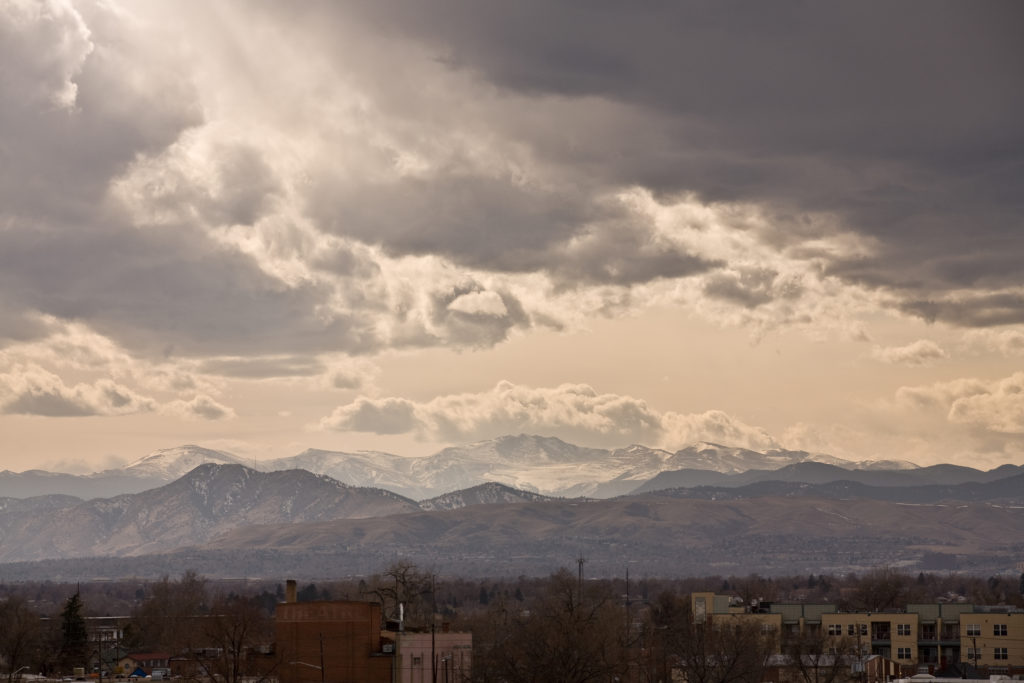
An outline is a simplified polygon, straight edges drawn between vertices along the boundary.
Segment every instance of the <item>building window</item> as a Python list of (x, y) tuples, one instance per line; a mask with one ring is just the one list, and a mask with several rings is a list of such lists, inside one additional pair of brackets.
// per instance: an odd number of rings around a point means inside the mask
[(993, 636), (1007, 636), (1007, 624), (993, 624)]
[(858, 626), (860, 631), (859, 635), (863, 636), (867, 636), (867, 624), (848, 624), (848, 635), (852, 636), (857, 635)]
[(761, 629), (762, 633), (773, 633), (776, 629), (775, 624), (765, 623), (761, 623)]
[(897, 624), (897, 636), (911, 636), (911, 624)]
[(980, 625), (978, 624), (966, 624), (966, 636), (980, 636), (981, 632)]
[(912, 658), (911, 652), (911, 648), (907, 647), (898, 647), (897, 650), (897, 659), (907, 660)]
[(827, 630), (829, 636), (842, 636), (842, 625), (838, 624), (829, 624), (828, 627), (828, 632)]
[(981, 648), (977, 648), (967, 647), (967, 657), (968, 661), (975, 662), (979, 660), (981, 656)]
[(1008, 660), (1008, 649), (1005, 647), (996, 647), (994, 649), (993, 658), (997, 660)]

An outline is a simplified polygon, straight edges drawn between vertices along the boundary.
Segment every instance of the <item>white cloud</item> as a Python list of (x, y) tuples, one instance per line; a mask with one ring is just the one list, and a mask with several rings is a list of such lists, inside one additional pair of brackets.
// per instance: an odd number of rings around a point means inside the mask
[(374, 362), (364, 359), (345, 357), (325, 359), (327, 369), (323, 377), (325, 386), (330, 389), (353, 390), (360, 389), (367, 393), (373, 386), (380, 371), (379, 366)]
[(7, 85), (30, 100), (36, 100), (46, 105), (67, 109), (74, 106), (77, 90), (75, 80), (86, 58), (94, 49), (88, 28), (72, 2), (57, 0), (9, 0), (0, 5), (0, 84)]
[(780, 447), (780, 443), (764, 429), (747, 424), (722, 411), (713, 410), (697, 414), (664, 413), (662, 422), (665, 433), (660, 442), (669, 447), (674, 445), (683, 446), (699, 441), (707, 441), (724, 445), (748, 448), (754, 450), (763, 450)]
[(60, 377), (37, 366), (22, 366), (0, 376), (0, 409), (3, 413), (57, 417), (105, 415), (124, 415), (155, 410), (158, 405), (155, 401), (109, 379), (100, 379), (93, 383), (80, 383), (68, 387)]
[(988, 384), (982, 380), (970, 378), (964, 378), (955, 380), (919, 386), (903, 386), (898, 389), (895, 396), (897, 404), (906, 408), (915, 409), (947, 411), (954, 402), (961, 399), (989, 392)]
[(400, 434), (415, 431), (418, 426), (415, 403), (397, 398), (371, 399), (362, 397), (352, 403), (335, 409), (332, 414), (321, 421), (321, 427), (329, 430), (368, 432), (379, 434)]
[(218, 402), (209, 396), (200, 394), (188, 401), (182, 400), (176, 400), (163, 407), (162, 411), (168, 414), (174, 415), (188, 419), (198, 419), (211, 421), (235, 418), (235, 413), (233, 409)]
[(950, 404), (948, 418), (951, 422), (963, 424), (995, 432), (1018, 434), (1024, 434), (1024, 372), (1018, 372), (1004, 379), (987, 384), (984, 391), (972, 392), (955, 398)]
[(627, 396), (599, 393), (586, 384), (566, 384), (545, 389), (500, 382), (491, 391), (440, 396), (426, 402), (415, 402), (398, 398), (375, 399), (364, 397), (339, 408), (320, 422), (323, 429), (366, 431), (382, 434), (416, 433), (425, 438), (443, 441), (461, 441), (491, 438), (504, 434), (525, 432), (552, 435), (587, 444), (623, 445), (637, 443), (670, 448), (679, 448), (698, 441), (711, 441), (728, 445), (762, 449), (778, 446), (777, 442), (763, 430), (749, 425), (719, 410), (690, 415), (652, 410), (643, 400)]
[(883, 347), (877, 346), (873, 348), (871, 355), (874, 359), (891, 364), (898, 364), (916, 366), (931, 365), (934, 361), (948, 358), (948, 354), (936, 342), (921, 339), (905, 346), (893, 347)]

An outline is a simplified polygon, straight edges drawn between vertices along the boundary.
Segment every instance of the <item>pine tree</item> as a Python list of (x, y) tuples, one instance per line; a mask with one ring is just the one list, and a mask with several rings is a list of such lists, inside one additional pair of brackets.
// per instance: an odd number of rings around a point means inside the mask
[(88, 636), (85, 619), (83, 613), (83, 604), (77, 591), (66, 602), (61, 614), (61, 621), (62, 635), (60, 661), (63, 669), (67, 671), (76, 666), (85, 666), (88, 652)]

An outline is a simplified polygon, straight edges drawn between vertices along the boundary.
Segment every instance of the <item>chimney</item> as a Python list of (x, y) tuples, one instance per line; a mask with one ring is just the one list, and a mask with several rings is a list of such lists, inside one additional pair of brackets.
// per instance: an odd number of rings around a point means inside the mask
[(286, 580), (285, 603), (293, 603), (297, 602), (297, 585), (296, 580), (292, 579)]

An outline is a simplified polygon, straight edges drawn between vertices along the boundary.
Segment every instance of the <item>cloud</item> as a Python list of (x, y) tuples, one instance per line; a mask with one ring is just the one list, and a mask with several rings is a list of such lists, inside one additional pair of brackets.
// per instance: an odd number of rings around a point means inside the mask
[(415, 402), (398, 398), (377, 399), (362, 397), (337, 409), (321, 421), (321, 428), (342, 431), (364, 431), (382, 434), (414, 433), (433, 440), (456, 441), (487, 439), (503, 434), (524, 432), (552, 435), (588, 444), (617, 444), (644, 443), (677, 449), (698, 441), (709, 441), (752, 448), (770, 448), (779, 445), (764, 430), (748, 425), (719, 410), (689, 415), (654, 411), (642, 400), (627, 396), (599, 393), (587, 385), (566, 384), (548, 388), (535, 388), (501, 382), (488, 392), (440, 396), (426, 402)]
[(730, 274), (724, 273), (713, 276), (707, 279), (704, 286), (704, 293), (709, 296), (733, 302), (747, 308), (755, 308), (774, 299), (771, 291), (777, 273), (765, 268), (747, 270), (738, 274)]
[[(1016, 122), (1024, 108), (1024, 94), (1019, 90), (1021, 45), (1010, 27), (1019, 25), (1023, 9), (1011, 2), (985, 8), (943, 2), (924, 15), (915, 7), (887, 8), (887, 26), (877, 27), (878, 2), (775, 8), (707, 4), (601, 7), (526, 2), (485, 10), (454, 0), (428, 10), (400, 0), (350, 3), (319, 19), (333, 28), (361, 15), (389, 41), (418, 44), (451, 73), (419, 72), (432, 84), (449, 77), (462, 93), (470, 82), (483, 97), (462, 115), (466, 119), (496, 100), (506, 106), (501, 116), (488, 111), (495, 135), (511, 137), (530, 161), (528, 172), (546, 168), (597, 192), (638, 185), (665, 199), (690, 191), (705, 203), (754, 203), (774, 210), (777, 235), (801, 233), (806, 215), (830, 214), (841, 228), (875, 243), (870, 255), (829, 257), (826, 272), (842, 280), (893, 294), (893, 305), (913, 315), (953, 320), (971, 326), (1021, 319), (1021, 298), (998, 295), (999, 289), (1020, 284), (1016, 255), (1024, 248), (1019, 229), (1019, 157), (1005, 151), (1020, 149), (1024, 139)], [(930, 306), (928, 300), (966, 288), (977, 289), (979, 302), (988, 298), (993, 310), (972, 316), (970, 306)], [(572, 227), (586, 221), (560, 222), (552, 235), (584, 234)], [(545, 121), (574, 121), (570, 129), (548, 130)], [(862, 51), (865, 31), (873, 34), (871, 54)], [(494, 206), (495, 190), (481, 194)], [(588, 206), (574, 194), (571, 206)], [(494, 248), (508, 248), (504, 234)]]
[(54, 460), (40, 465), (40, 469), (52, 472), (61, 472), (73, 474), (88, 474), (109, 469), (119, 469), (132, 462), (131, 458), (121, 456), (113, 454), (105, 454), (100, 458), (91, 462), (86, 462), (79, 458)]
[(246, 379), (259, 379), (312, 376), (322, 373), (326, 367), (317, 359), (304, 356), (273, 356), (271, 357), (224, 357), (204, 359), (198, 366), (198, 371), (207, 374)]
[(916, 412), (940, 417), (948, 425), (970, 428), (975, 434), (999, 441), (1009, 434), (1011, 439), (1024, 432), (1024, 372), (1017, 372), (1007, 377), (996, 380), (967, 378), (912, 387), (901, 387), (896, 393), (896, 407), (908, 411), (911, 416)]
[[(8, 175), (0, 175), (6, 229), (0, 235), (0, 336), (32, 327), (5, 323), (40, 315), (81, 322), (137, 357), (192, 357), (229, 372), (219, 358), (295, 358), (295, 365), (266, 372), (300, 371), (323, 353), (372, 354), (386, 349), (445, 345), (484, 349), (540, 324), (554, 328), (659, 302), (686, 307), (723, 322), (766, 330), (778, 325), (837, 326), (869, 304), (975, 325), (1015, 319), (1021, 301), (995, 289), (1006, 284), (1016, 234), (987, 213), (975, 215), (976, 235), (1003, 239), (1000, 248), (960, 249), (961, 224), (939, 220), (928, 234), (920, 209), (938, 195), (977, 209), (979, 187), (962, 181), (962, 158), (984, 134), (988, 149), (1006, 149), (1014, 127), (953, 125), (958, 116), (1003, 118), (993, 94), (1008, 77), (1005, 59), (995, 60), (1005, 25), (973, 11), (943, 6), (907, 45), (904, 12), (878, 35), (880, 54), (863, 61), (856, 27), (874, 23), (869, 12), (815, 8), (794, 25), (786, 10), (729, 12), (685, 7), (578, 9), (528, 2), (489, 13), (450, 0), (460, 19), (454, 26), (403, 2), (321, 4), (298, 14), (267, 6), (191, 4), (176, 14), (158, 6), (53, 3), (8, 5), (3, 16), (5, 77), (0, 97)], [(932, 79), (929, 59), (948, 55), (943, 30), (967, 22), (985, 39), (962, 37), (965, 62)], [(977, 288), (964, 301), (987, 297), (991, 315), (971, 317), (946, 301), (955, 284)], [(833, 60), (819, 60), (820, 35), (834, 35)], [(970, 161), (999, 180), (1001, 176), (983, 155)], [(892, 99), (885, 108), (862, 105), (879, 92)], [(973, 87), (976, 107), (948, 91)], [(1005, 210), (1007, 199), (992, 188), (992, 211)], [(910, 247), (929, 252), (908, 268)], [(237, 34), (274, 36), (255, 45)], [(920, 117), (921, 102), (938, 105)]]
[(376, 400), (361, 397), (352, 403), (335, 409), (331, 415), (321, 421), (321, 427), (331, 430), (369, 432), (380, 434), (400, 434), (414, 431), (418, 425), (415, 413), (415, 404), (404, 399), (390, 398)]
[(935, 342), (928, 340), (919, 340), (907, 345), (898, 347), (875, 347), (871, 353), (872, 357), (884, 363), (917, 366), (929, 365), (938, 360), (948, 358), (948, 354)]
[(1019, 372), (1008, 377), (988, 385), (984, 392), (971, 393), (955, 398), (950, 405), (948, 417), (951, 422), (968, 425), (995, 432), (1014, 434), (1024, 434), (1024, 372)]
[(188, 419), (204, 420), (213, 421), (234, 418), (235, 414), (234, 410), (220, 403), (206, 395), (197, 395), (189, 401), (181, 400), (174, 401), (163, 407), (163, 412)]
[(0, 63), (4, 64), (5, 81), (11, 84), (11, 89), (25, 93), (29, 102), (59, 109), (69, 109), (75, 105), (77, 91), (76, 78), (81, 70), (85, 60), (94, 47), (90, 40), (90, 33), (82, 18), (70, 2), (8, 2), (0, 10)]
[(509, 312), (500, 296), (496, 292), (477, 291), (461, 295), (448, 305), (448, 310), (469, 315), (480, 315), (498, 317), (503, 317)]
[(80, 383), (69, 387), (56, 375), (36, 366), (15, 368), (12, 372), (0, 375), (0, 411), (6, 414), (31, 415), (53, 417), (76, 417), (106, 415), (125, 415), (156, 410), (156, 402), (108, 379), (101, 379), (92, 384)]
[(1024, 330), (1011, 328), (1009, 329), (989, 329), (969, 330), (965, 336), (965, 341), (969, 347), (990, 351), (995, 351), (1007, 357), (1024, 355)]
[(901, 304), (902, 309), (931, 322), (940, 321), (963, 327), (990, 327), (1024, 323), (1024, 293), (1016, 290), (1010, 291), (972, 293), (930, 299), (908, 299)]

